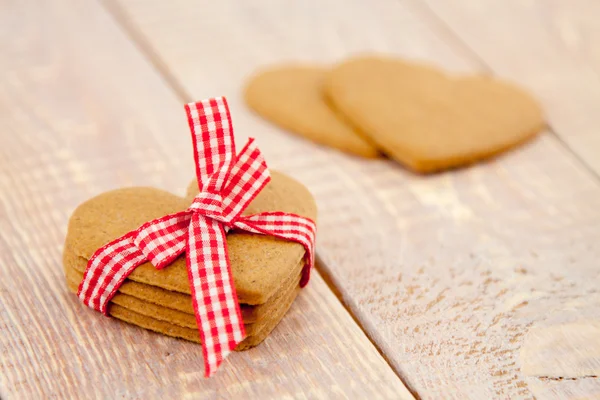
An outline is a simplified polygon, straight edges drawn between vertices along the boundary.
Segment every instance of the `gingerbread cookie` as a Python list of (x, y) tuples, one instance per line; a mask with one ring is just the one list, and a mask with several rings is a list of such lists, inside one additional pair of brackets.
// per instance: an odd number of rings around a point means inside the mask
[[(232, 231), (226, 236), (233, 278), (247, 335), (246, 339), (238, 345), (237, 350), (248, 348), (260, 343), (274, 328), (288, 310), (299, 291), (299, 284), (303, 265), (304, 249), (300, 244), (266, 236)], [(157, 189), (147, 188), (120, 189), (102, 194), (85, 202), (77, 208), (71, 217), (63, 255), (65, 273), (69, 290), (76, 292), (89, 258), (96, 249), (148, 221), (164, 215), (186, 209), (199, 189), (194, 181), (196, 189), (188, 188), (188, 198), (182, 198)], [(193, 309), (184, 255), (165, 268), (158, 270), (148, 263), (139, 266), (119, 288), (117, 294), (111, 299), (109, 314), (126, 322), (168, 335), (198, 342), (200, 340)], [(311, 195), (301, 184), (282, 174), (273, 171), (271, 181), (246, 209), (245, 215), (268, 211), (282, 211), (305, 216), (314, 219), (316, 215), (316, 206)]]
[(365, 157), (376, 157), (378, 152), (371, 142), (345, 121), (330, 108), (326, 102), (322, 92), (322, 84), (327, 71), (321, 67), (288, 65), (273, 68), (259, 72), (249, 82), (245, 90), (245, 98), (248, 105), (260, 115), (284, 128), (299, 134), (315, 142), (333, 147), (349, 153)]
[(420, 172), (431, 172), (460, 166), (495, 155), (529, 139), (543, 129), (544, 123), (541, 110), (537, 102), (528, 94), (514, 85), (493, 78), (480, 76), (450, 76), (437, 69), (396, 59), (377, 57), (363, 57), (345, 61), (329, 72), (324, 87), (331, 104), (347, 117), (359, 130), (369, 136), (385, 153), (413, 170)]
[[(154, 286), (126, 279), (122, 286), (118, 289), (118, 293), (126, 295), (193, 316), (194, 312), (190, 296), (182, 293), (167, 290)], [(299, 284), (300, 274), (303, 264), (299, 263), (297, 267), (297, 271), (293, 272), (289, 279), (282, 283), (282, 289), (272, 296), (263, 304), (252, 306), (245, 304), (240, 304), (242, 318), (245, 323), (250, 323), (258, 321), (269, 315), (273, 308), (275, 303), (279, 302), (283, 295)], [(63, 255), (63, 260), (65, 275), (69, 284), (78, 285), (81, 281), (88, 262), (83, 258), (75, 255), (66, 248)]]
[[(101, 246), (150, 220), (187, 208), (191, 202), (171, 194), (154, 188), (126, 188), (104, 193), (80, 205), (71, 216), (65, 244), (66, 249), (87, 260)], [(233, 232), (227, 236), (227, 244), (232, 271), (239, 301), (245, 304), (262, 304), (275, 293), (295, 269), (304, 256), (304, 248), (300, 244), (275, 238), (271, 236)], [(244, 214), (271, 211), (281, 211), (305, 216), (312, 219), (316, 218), (316, 205), (310, 193), (305, 187), (293, 179), (275, 171), (271, 171), (272, 180), (250, 205)], [(180, 256), (168, 268), (158, 270), (148, 262), (138, 267), (128, 276), (131, 280), (190, 295), (190, 290), (184, 256)]]

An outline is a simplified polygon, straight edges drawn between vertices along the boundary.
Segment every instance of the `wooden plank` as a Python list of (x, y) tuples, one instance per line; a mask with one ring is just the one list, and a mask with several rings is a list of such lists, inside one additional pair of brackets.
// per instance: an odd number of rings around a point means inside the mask
[(317, 273), (273, 334), (258, 348), (231, 356), (214, 379), (204, 380), (200, 346), (155, 334), (101, 316), (80, 304), (66, 289), (61, 264), (61, 251), (68, 216), (78, 203), (106, 189), (127, 185), (154, 185), (182, 193), (193, 174), (190, 149), (182, 103), (98, 3), (75, 1), (0, 2), (0, 48), (4, 49), (0, 64), (0, 278), (0, 396), (4, 399), (39, 398), (323, 398), (413, 398)]
[(600, 340), (600, 319), (587, 318), (583, 315), (578, 315), (579, 320), (565, 321), (550, 318), (537, 326), (532, 327), (525, 337), (520, 356), (521, 370), (526, 377), (530, 389), (538, 399), (582, 399), (586, 398), (595, 399), (600, 398)]
[(440, 21), (447, 25), (452, 36), (456, 35), (459, 41), (474, 52), (491, 71), (522, 84), (538, 96), (544, 105), (550, 125), (556, 133), (583, 161), (600, 176), (600, 135), (597, 130), (600, 125), (600, 30), (598, 30), (597, 17), (600, 13), (600, 3), (593, 0), (582, 0), (575, 3), (556, 0), (508, 0), (504, 1), (484, 0), (463, 0), (456, 2), (441, 0), (410, 0), (424, 18)]
[[(319, 253), (325, 270), (345, 301), (403, 378), (421, 398), (532, 398), (539, 378), (526, 377), (520, 370), (520, 348), (528, 329), (550, 318), (566, 323), (578, 317), (592, 322), (600, 318), (600, 294), (597, 289), (600, 228), (600, 187), (581, 163), (551, 134), (496, 160), (464, 170), (427, 177), (415, 176), (389, 161), (365, 161), (316, 146), (286, 134), (249, 113), (238, 112), (236, 123), (258, 137), (271, 159), (303, 180), (316, 195), (320, 209)], [(304, 1), (292, 4), (274, 1), (246, 2), (220, 1), (197, 7), (183, 0), (169, 2), (133, 0), (109, 1), (108, 5), (178, 86), (195, 98), (220, 93), (228, 95), (237, 110), (242, 110), (241, 85), (257, 67), (267, 63), (294, 60), (330, 62), (353, 52), (377, 49), (433, 62), (455, 71), (479, 71), (479, 63), (446, 37), (447, 29), (419, 16), (414, 9), (396, 1), (370, 3), (357, 0)]]

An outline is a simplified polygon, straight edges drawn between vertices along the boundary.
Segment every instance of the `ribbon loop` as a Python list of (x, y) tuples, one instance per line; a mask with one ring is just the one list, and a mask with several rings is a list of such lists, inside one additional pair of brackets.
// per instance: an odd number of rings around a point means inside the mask
[(236, 220), (239, 216), (262, 190), (271, 178), (265, 161), (253, 138), (250, 138), (248, 142), (238, 156), (235, 163), (232, 167), (228, 182), (228, 186), (223, 190), (224, 206), (224, 212), (227, 216), (227, 220), (232, 221)]

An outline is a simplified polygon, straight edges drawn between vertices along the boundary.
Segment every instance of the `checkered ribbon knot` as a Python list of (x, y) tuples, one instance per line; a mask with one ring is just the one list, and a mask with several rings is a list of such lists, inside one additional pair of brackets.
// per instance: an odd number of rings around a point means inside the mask
[(199, 192), (187, 210), (164, 216), (149, 222), (98, 249), (90, 259), (78, 291), (79, 298), (89, 307), (108, 315), (108, 304), (128, 275), (138, 266), (148, 261), (157, 269), (165, 268), (185, 251), (193, 307), (202, 343), (205, 369), (205, 376), (209, 377), (215, 372), (224, 359), (246, 336), (235, 287), (233, 282), (226, 241), (226, 231), (233, 229), (273, 236), (302, 244), (305, 249), (305, 264), (300, 286), (306, 286), (314, 260), (315, 223), (308, 218), (284, 212), (267, 212), (250, 215), (241, 214), (271, 179), (267, 166), (252, 138), (236, 157), (229, 109), (225, 98), (214, 98), (185, 106), (194, 146), (194, 154)]

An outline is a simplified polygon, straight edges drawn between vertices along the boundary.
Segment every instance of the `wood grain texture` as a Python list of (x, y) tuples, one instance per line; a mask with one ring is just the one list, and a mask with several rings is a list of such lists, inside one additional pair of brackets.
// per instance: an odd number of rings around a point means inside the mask
[(530, 329), (524, 341), (521, 351), (521, 371), (528, 376), (532, 376), (569, 379), (583, 377), (592, 377), (600, 375), (600, 324), (599, 320), (584, 320), (546, 326), (535, 326)]
[(495, 73), (520, 83), (529, 89), (539, 97), (546, 109), (549, 123), (558, 136), (593, 170), (600, 176), (600, 135), (597, 130), (600, 125), (600, 32), (596, 18), (600, 13), (600, 3), (593, 0), (585, 0), (573, 2), (556, 0), (508, 0), (504, 1), (486, 0), (463, 0), (451, 2), (443, 0), (409, 0), (423, 17), (443, 22), (448, 28), (445, 33), (449, 41), (458, 41), (475, 53), (484, 65)]
[[(241, 86), (258, 65), (292, 60), (332, 62), (351, 53), (374, 49), (432, 62), (454, 71), (482, 71), (480, 62), (448, 36), (447, 28), (424, 16), (412, 2), (388, 1), (371, 2), (340, 0), (283, 3), (275, 1), (247, 2), (220, 1), (197, 7), (184, 0), (169, 2), (133, 0), (121, 1), (108, 0), (108, 5), (178, 86), (193, 99), (223, 92), (237, 111), (235, 124), (258, 137), (269, 158), (306, 183), (316, 196), (321, 211), (318, 250), (330, 279), (339, 289), (341, 296), (405, 380), (423, 398), (533, 398), (536, 392), (576, 398), (594, 394), (590, 382), (538, 388), (541, 379), (525, 377), (520, 370), (519, 351), (528, 329), (552, 318), (565, 324), (574, 319), (597, 318), (600, 303), (598, 259), (600, 255), (600, 184), (555, 136), (546, 134), (535, 141), (496, 160), (458, 171), (427, 177), (412, 175), (392, 162), (359, 160), (297, 139), (242, 111)], [(550, 90), (554, 104), (545, 104), (551, 119), (568, 121), (561, 104), (572, 110), (575, 103)], [(588, 110), (595, 105), (585, 92), (577, 100)], [(578, 136), (577, 125), (564, 125), (565, 135)], [(560, 78), (571, 79), (568, 69), (556, 72)], [(495, 55), (512, 60), (509, 49)]]
[(0, 2), (0, 231), (0, 395), (3, 399), (76, 398), (375, 398), (412, 398), (398, 378), (317, 274), (283, 321), (259, 348), (231, 356), (214, 379), (204, 380), (200, 346), (168, 338), (103, 317), (81, 305), (66, 289), (61, 263), (61, 253), (68, 216), (77, 204), (104, 190), (127, 185), (153, 185), (182, 193), (193, 174), (190, 144), (182, 103), (109, 16), (95, 1)]
[(589, 398), (595, 399), (600, 398), (600, 326), (600, 320), (593, 316), (579, 315), (571, 312), (570, 319), (566, 321), (562, 318), (550, 318), (540, 324), (534, 326), (526, 333), (520, 353), (520, 359), (521, 371), (525, 377), (531, 391), (540, 399)]

